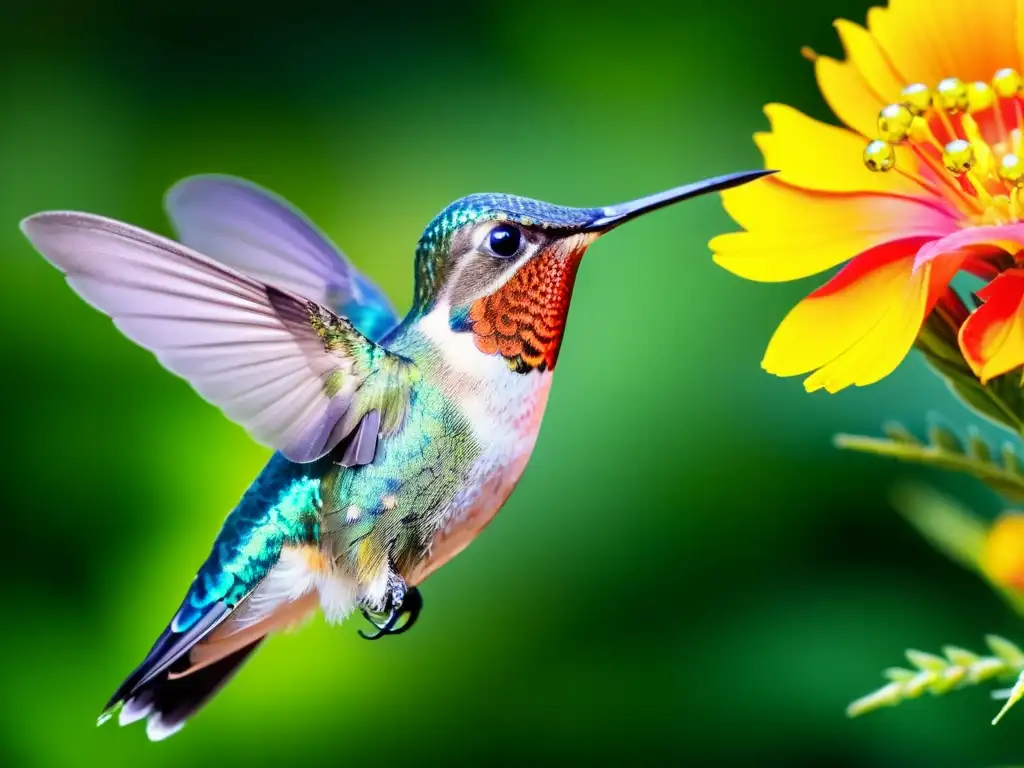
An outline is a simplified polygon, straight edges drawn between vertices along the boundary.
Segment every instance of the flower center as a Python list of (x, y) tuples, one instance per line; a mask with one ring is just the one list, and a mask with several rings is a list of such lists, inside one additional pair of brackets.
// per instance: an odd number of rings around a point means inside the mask
[[(933, 88), (921, 83), (912, 84), (903, 89), (901, 102), (885, 106), (878, 115), (878, 138), (867, 145), (863, 157), (866, 168), (878, 172), (900, 172), (954, 203), (965, 215), (965, 224), (1002, 224), (1024, 220), (1024, 203), (1021, 199), (1024, 177), (1024, 107), (1021, 76), (1014, 69), (1001, 69), (987, 82), (966, 83), (954, 77), (944, 79)], [(907, 146), (921, 161), (918, 170), (897, 169), (895, 145)]]

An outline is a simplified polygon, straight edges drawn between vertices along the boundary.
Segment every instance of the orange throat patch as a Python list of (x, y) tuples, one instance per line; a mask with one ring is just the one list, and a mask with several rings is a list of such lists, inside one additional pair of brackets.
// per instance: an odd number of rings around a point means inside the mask
[(469, 309), (467, 323), (473, 334), (476, 347), (485, 354), (502, 356), (508, 363), (511, 370), (521, 373), (554, 369), (564, 332), (572, 291), (582, 254), (581, 250), (568, 253), (552, 251), (539, 254), (521, 266), (499, 290), (472, 303)]

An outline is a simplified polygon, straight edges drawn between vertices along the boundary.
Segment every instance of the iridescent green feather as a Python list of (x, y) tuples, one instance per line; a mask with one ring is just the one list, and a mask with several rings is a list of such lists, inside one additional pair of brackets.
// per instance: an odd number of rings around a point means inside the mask
[(465, 472), (480, 452), (471, 428), (461, 411), (436, 387), (421, 380), (411, 389), (409, 410), (403, 428), (381, 442), (374, 464), (348, 469), (339, 469), (336, 482), (324, 483), (325, 535), (336, 536), (335, 549), (355, 567), (360, 543), (369, 536), (376, 544), (379, 551), (386, 552), (397, 562), (413, 561), (422, 556), (437, 525), (438, 517), (459, 491)]
[(214, 603), (221, 601), (233, 608), (263, 579), (276, 562), (284, 544), (315, 544), (319, 541), (320, 477), (325, 462), (309, 465), (295, 464), (276, 453), (226, 520), (213, 546), (211, 554), (199, 571), (172, 625), (174, 631), (186, 631)]

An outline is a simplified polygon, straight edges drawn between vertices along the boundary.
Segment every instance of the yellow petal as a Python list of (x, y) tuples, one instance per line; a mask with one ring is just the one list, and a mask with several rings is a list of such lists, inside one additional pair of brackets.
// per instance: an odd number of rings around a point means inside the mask
[[(889, 375), (903, 361), (915, 342), (924, 320), (947, 290), (950, 282), (968, 257), (968, 252), (954, 251), (921, 265), (915, 256), (905, 257), (886, 265), (887, 274), (875, 281), (875, 290), (867, 297), (868, 303), (874, 304), (877, 320), (851, 346), (805, 381), (805, 389), (809, 392), (821, 389), (834, 393), (849, 386), (867, 386)], [(845, 286), (841, 279), (843, 272), (852, 272), (847, 281), (856, 281), (858, 276), (852, 263), (824, 287), (826, 294), (838, 295)], [(849, 310), (849, 302), (844, 306), (839, 299), (832, 307), (841, 314)], [(818, 297), (824, 292), (820, 290), (811, 296)], [(832, 283), (838, 283), (837, 290), (832, 290)], [(865, 318), (872, 313), (865, 311)]]
[(828, 105), (840, 120), (862, 136), (872, 138), (877, 130), (877, 117), (880, 110), (887, 103), (871, 89), (864, 78), (853, 64), (822, 56), (815, 60), (815, 72), (819, 87)]
[(938, 238), (955, 230), (956, 224), (950, 213), (918, 199), (874, 194), (833, 194), (808, 191), (769, 178), (755, 185), (746, 185), (722, 193), (725, 209), (740, 226), (749, 231), (718, 236), (709, 243), (716, 263), (744, 278), (767, 282), (794, 280), (824, 271), (878, 245), (894, 240), (920, 236)]
[(979, 2), (964, 0), (891, 0), (887, 9), (873, 7), (868, 15), (868, 27), (886, 53), (894, 68), (908, 82), (922, 81), (932, 87), (945, 77), (957, 77), (966, 82), (978, 80), (988, 81), (997, 69), (1005, 67), (1021, 68), (1018, 0), (986, 0)]
[(838, 19), (834, 25), (838, 33), (845, 52), (847, 61), (857, 69), (871, 90), (883, 104), (897, 103), (902, 101), (901, 94), (904, 87), (909, 84), (895, 69), (873, 35), (865, 28), (848, 20)]
[(860, 255), (824, 286), (799, 304), (787, 315), (773, 336), (762, 363), (765, 370), (776, 375), (789, 376), (818, 370), (805, 384), (809, 391), (820, 388), (836, 391), (852, 384), (869, 384), (890, 373), (909, 351), (923, 319), (927, 282), (924, 269), (913, 272), (914, 257), (922, 242), (917, 239), (891, 243)]
[(981, 561), (982, 568), (991, 579), (1000, 585), (1024, 589), (1024, 515), (1016, 514), (1005, 514), (996, 521), (988, 533)]
[[(856, 133), (817, 121), (786, 105), (769, 103), (764, 110), (771, 123), (771, 132), (755, 134), (755, 140), (764, 157), (765, 167), (781, 169), (776, 179), (802, 188), (831, 192), (873, 192), (913, 196), (928, 195), (924, 188), (898, 171), (883, 173), (868, 171), (862, 158), (866, 140)], [(897, 168), (916, 174), (919, 161), (909, 148), (898, 146), (897, 151)]]
[(909, 83), (902, 80), (891, 65), (875, 38), (861, 26), (845, 20), (837, 20), (835, 24), (846, 54), (844, 62), (824, 56), (816, 60), (815, 69), (819, 86), (825, 99), (836, 115), (846, 124), (866, 138), (876, 138), (878, 112), (885, 105), (899, 101), (902, 88)]

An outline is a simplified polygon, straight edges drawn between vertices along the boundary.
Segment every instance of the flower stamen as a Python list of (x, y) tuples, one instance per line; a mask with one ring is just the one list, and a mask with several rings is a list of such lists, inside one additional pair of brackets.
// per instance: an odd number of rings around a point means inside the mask
[(869, 170), (880, 172), (886, 172), (895, 167), (895, 151), (891, 144), (883, 140), (876, 139), (870, 142), (865, 148), (863, 156), (864, 163)]
[(932, 105), (932, 94), (928, 86), (922, 83), (917, 83), (906, 86), (902, 90), (903, 104), (916, 116), (923, 116)]
[(1007, 99), (1013, 98), (1017, 96), (1021, 85), (1021, 75), (1011, 68), (1004, 68), (999, 70), (994, 74), (992, 84), (993, 88), (1000, 98)]
[(890, 104), (882, 109), (879, 115), (877, 123), (879, 138), (885, 142), (896, 143), (902, 142), (908, 138), (914, 120), (914, 116), (910, 109), (904, 104)]
[[(1003, 68), (994, 74), (990, 83), (980, 81), (967, 84), (955, 77), (944, 78), (933, 90), (923, 83), (911, 84), (902, 89), (902, 102), (888, 105), (880, 111), (877, 124), (878, 136), (864, 151), (864, 163), (871, 171), (886, 172), (896, 169), (896, 155), (893, 145), (906, 144), (923, 165), (923, 178), (915, 180), (923, 184), (938, 181), (952, 192), (941, 195), (959, 207), (964, 206), (973, 223), (996, 224), (1021, 219), (1019, 188), (1024, 188), (1024, 108), (1021, 76), (1015, 69)], [(1006, 113), (1007, 101), (1012, 102), (1012, 113)], [(1011, 115), (1014, 122), (1012, 128), (1006, 124)], [(913, 179), (915, 174), (901, 173)]]
[[(930, 148), (911, 142), (910, 147), (915, 154), (947, 188), (948, 192), (944, 194), (940, 192), (940, 197), (949, 198), (952, 192), (953, 202), (959, 205), (965, 205), (970, 212), (978, 213), (982, 211), (978, 201), (964, 190), (956, 177), (952, 176), (946, 169), (939, 158), (935, 157), (931, 152), (925, 150)], [(943, 147), (939, 144), (939, 152), (945, 151)]]
[(968, 172), (974, 165), (976, 160), (973, 146), (968, 141), (961, 139), (955, 139), (945, 146), (942, 157), (945, 168), (956, 176), (960, 176)]
[(967, 111), (969, 114), (978, 112), (992, 107), (995, 102), (995, 93), (993, 89), (989, 84), (982, 81), (977, 81), (970, 85), (968, 91), (968, 104)]
[(1024, 161), (1017, 155), (1013, 153), (1008, 153), (1001, 159), (998, 173), (1001, 179), (1015, 187), (1012, 191), (1016, 192), (1018, 187), (1024, 179)]
[(921, 116), (914, 120), (909, 138), (913, 142), (919, 144), (930, 144), (940, 155), (944, 150), (944, 145), (939, 141), (925, 117)]

